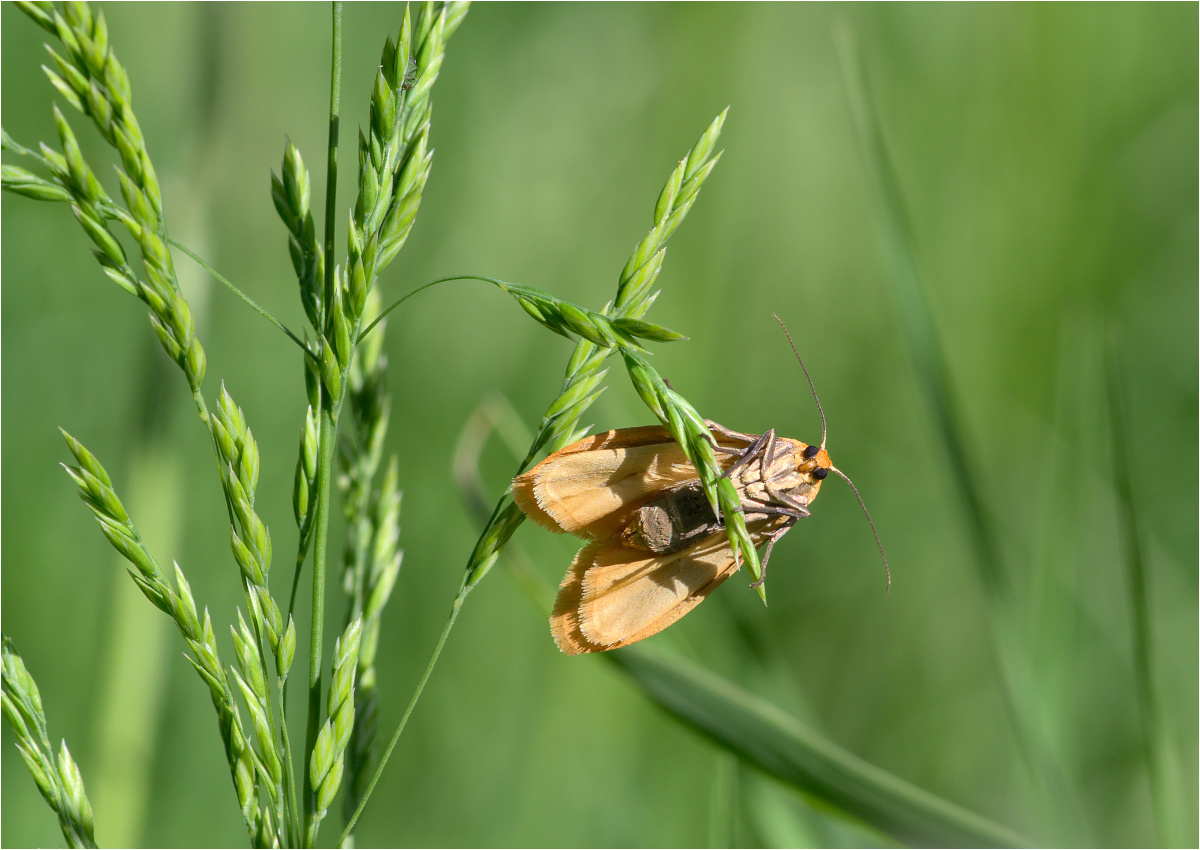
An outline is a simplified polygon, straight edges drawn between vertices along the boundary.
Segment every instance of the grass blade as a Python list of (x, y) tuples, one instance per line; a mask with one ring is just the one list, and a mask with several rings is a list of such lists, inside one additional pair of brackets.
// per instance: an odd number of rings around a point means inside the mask
[(629, 674), (647, 695), (674, 716), (775, 778), (905, 843), (923, 846), (1025, 846), (1027, 842), (1014, 832), (918, 788), (836, 746), (773, 705), (739, 688), (733, 683), (688, 662), (636, 646), (604, 655)]
[(1126, 397), (1116, 342), (1110, 342), (1106, 364), (1114, 487), (1124, 547), (1123, 551), (1131, 612), (1135, 691), (1142, 722), (1142, 739), (1156, 829), (1160, 845), (1170, 847), (1185, 847), (1185, 819), (1180, 804), (1181, 794), (1169, 730), (1161, 709), (1154, 678), (1154, 656), (1149, 601), (1149, 584), (1144, 556), (1145, 546), (1134, 496)]

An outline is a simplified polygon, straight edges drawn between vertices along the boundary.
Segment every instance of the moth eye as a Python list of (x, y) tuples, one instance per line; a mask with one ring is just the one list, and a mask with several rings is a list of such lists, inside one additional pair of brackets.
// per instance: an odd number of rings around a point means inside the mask
[(820, 450), (818, 446), (810, 445), (801, 452), (806, 459), (811, 459), (817, 455)]
[(819, 480), (823, 480), (827, 477), (829, 470), (825, 468), (819, 467), (812, 471), (812, 476)]

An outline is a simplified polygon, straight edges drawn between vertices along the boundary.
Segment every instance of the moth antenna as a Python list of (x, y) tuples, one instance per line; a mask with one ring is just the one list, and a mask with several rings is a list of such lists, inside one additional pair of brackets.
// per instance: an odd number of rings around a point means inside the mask
[(824, 451), (826, 444), (827, 429), (825, 417), (823, 411), (815, 386), (795, 346), (789, 331), (784, 323), (774, 312), (772, 315), (781, 326), (793, 351), (805, 375), (816, 403), (822, 424), (822, 439), (819, 447)]
[[(874, 523), (857, 488), (849, 477), (834, 466), (828, 467), (845, 481), (851, 488), (865, 514), (874, 536), (884, 565), (887, 585), (885, 590), (885, 594), (890, 591), (891, 580), (890, 569), (884, 548)], [(823, 411), (815, 386), (785, 324), (774, 312), (773, 316), (780, 325), (804, 373), (815, 401), (822, 424), (822, 437), (820, 449), (824, 450), (826, 446), (827, 432), (826, 420)]]
[(848, 483), (862, 508), (874, 535), (878, 546), (885, 569), (885, 573), (887, 578), (887, 587), (885, 590), (885, 595), (890, 589), (891, 581), (890, 570), (884, 549), (873, 521), (857, 488), (848, 476), (835, 467), (831, 466), (829, 468)]

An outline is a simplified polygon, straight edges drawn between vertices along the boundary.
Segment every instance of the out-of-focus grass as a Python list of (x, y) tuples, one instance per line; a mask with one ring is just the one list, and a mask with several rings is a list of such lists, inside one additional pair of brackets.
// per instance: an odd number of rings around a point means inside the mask
[(835, 32), (847, 95), (866, 165), (877, 191), (878, 213), (892, 291), (915, 378), (927, 404), (935, 436), (943, 446), (950, 469), (950, 481), (959, 501), (972, 546), (973, 560), (986, 594), (995, 661), (1004, 699), (1022, 755), (1029, 768), (1034, 808), (1041, 830), (1056, 843), (1092, 843), (1072, 786), (1037, 717), (1039, 697), (1034, 691), (1028, 660), (1017, 631), (1015, 602), (994, 522), (987, 508), (977, 464), (967, 444), (957, 394), (951, 386), (945, 352), (931, 317), (918, 265), (909, 211), (862, 69), (854, 36), (841, 26)]
[(1136, 695), (1142, 726), (1141, 733), (1157, 835), (1164, 846), (1183, 846), (1186, 842), (1186, 816), (1181, 807), (1178, 759), (1173, 752), (1169, 720), (1163, 715), (1158, 694), (1155, 640), (1151, 627), (1152, 612), (1144, 550), (1145, 544), (1133, 480), (1132, 444), (1129, 439), (1126, 392), (1117, 340), (1110, 340), (1105, 361), (1111, 426), (1110, 439), (1113, 462), (1113, 478), (1126, 567), (1132, 630), (1131, 642)]
[[(406, 255), (383, 283), (385, 300), (441, 275), (470, 271), (523, 282), (593, 308), (610, 296), (617, 268), (647, 227), (646, 202), (702, 123), (729, 104), (723, 160), (669, 251), (654, 319), (692, 338), (656, 352), (655, 365), (702, 412), (733, 428), (812, 439), (818, 423), (771, 311), (791, 325), (830, 418), (830, 452), (863, 491), (894, 565), (894, 590), (883, 598), (871, 536), (850, 493), (831, 487), (773, 555), (769, 610), (738, 579), (653, 641), (773, 704), (868, 763), (1030, 836), (1121, 845), (1157, 840), (1138, 696), (1138, 665), (1110, 453), (1100, 327), (1121, 325), (1130, 453), (1162, 724), (1159, 748), (1178, 759), (1183, 843), (1196, 843), (1197, 589), (1196, 7), (1192, 6), (480, 6), (456, 35), (439, 83), (435, 167)], [(595, 659), (561, 657), (515, 585), (497, 574), (475, 591), (358, 836), (360, 843), (444, 845), (698, 845), (711, 837), (715, 750)], [(63, 209), (3, 198), (3, 615), (97, 801), (102, 740), (94, 711), (113, 625), (112, 560), (58, 470), (61, 424), (102, 455), (118, 486), (138, 469), (140, 364), (150, 346), (142, 314), (99, 276)], [(286, 132), (314, 164), (324, 146), (327, 38), (325, 6), (108, 6), (172, 215), (199, 217), (200, 253), (291, 326), (300, 324), (284, 236), (271, 210), (268, 176)], [(557, 389), (568, 347), (481, 285), (416, 298), (389, 318), (388, 350), (395, 403), (390, 447), (401, 454), (405, 563), (379, 650), (383, 725), (396, 718), (440, 628), (476, 528), (448, 473), (455, 439), (481, 399), (500, 391), (531, 424)], [(832, 35), (836, 17), (854, 34), (893, 164), (978, 499), (1006, 579), (1014, 639), (1029, 667), (1032, 726), (1075, 792), (1080, 814), (1042, 813), (1008, 713), (970, 524), (890, 287), (896, 264), (876, 238), (880, 201), (856, 138)], [(215, 292), (203, 324), (211, 378), (224, 378), (242, 401), (264, 454), (258, 507), (285, 549), (302, 384), (289, 343), (233, 299)], [(142, 843), (242, 841), (210, 713), (189, 670), (168, 660), (162, 714), (143, 731), (154, 761)], [(169, 425), (190, 520), (172, 551), (220, 622), (230, 620), (238, 595), (210, 458), (186, 416)], [(726, 797), (736, 843), (865, 841), (744, 767)], [(4, 127), (22, 142), (50, 135), (49, 86), (29, 79), (43, 59), (37, 31), (3, 6)], [(53, 844), (59, 838), (4, 731), (4, 844)], [(345, 91), (363, 91), (395, 7), (347, 7)], [(559, 581), (574, 545), (531, 528), (517, 536), (545, 583)], [(605, 429), (649, 421), (635, 394), (616, 381), (588, 417)], [(489, 445), (479, 468), (493, 498), (505, 487), (512, 460)], [(347, 131), (365, 119), (365, 103), (343, 98)], [(144, 660), (179, 651), (170, 634)], [(97, 839), (108, 844), (105, 811), (96, 811)], [(189, 403), (168, 387), (162, 405)]]

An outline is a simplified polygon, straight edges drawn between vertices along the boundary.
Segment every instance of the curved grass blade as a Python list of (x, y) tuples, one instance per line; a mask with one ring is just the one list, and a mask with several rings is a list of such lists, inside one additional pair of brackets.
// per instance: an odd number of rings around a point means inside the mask
[(961, 846), (1014, 847), (1027, 846), (1027, 841), (1014, 832), (906, 782), (836, 746), (777, 707), (753, 695), (725, 679), (688, 662), (636, 646), (603, 655), (629, 674), (643, 691), (669, 713), (775, 778), (905, 843), (920, 846)]

